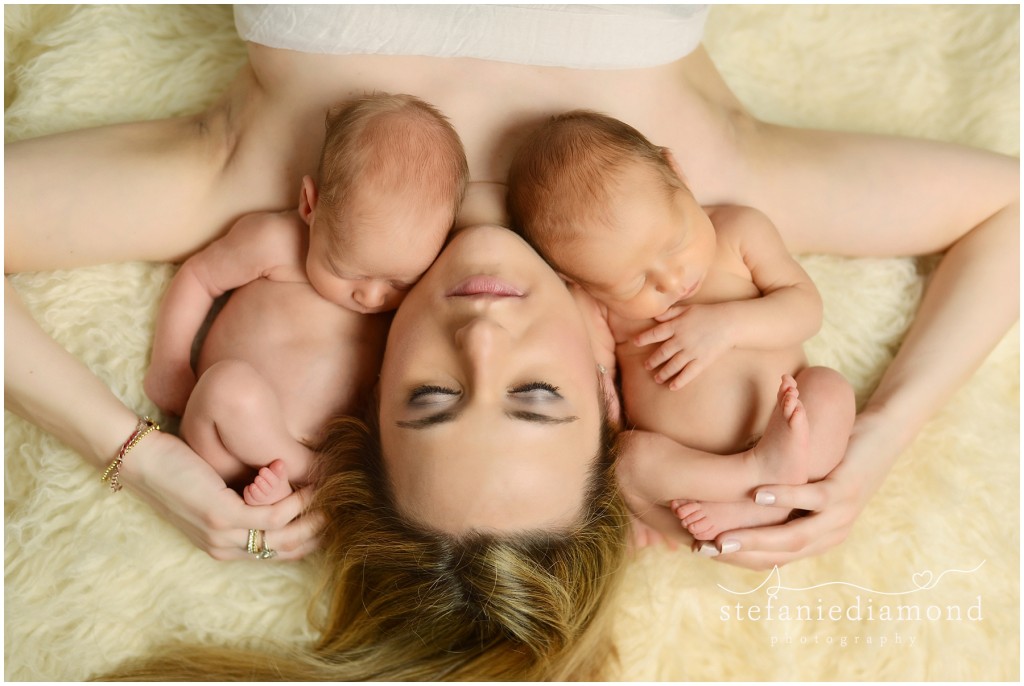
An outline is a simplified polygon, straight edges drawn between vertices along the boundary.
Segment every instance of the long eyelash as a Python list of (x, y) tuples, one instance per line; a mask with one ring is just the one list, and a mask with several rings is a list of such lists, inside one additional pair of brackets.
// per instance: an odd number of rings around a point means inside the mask
[(514, 387), (509, 391), (512, 393), (522, 393), (534, 390), (545, 390), (561, 398), (559, 391), (559, 387), (554, 386), (545, 382), (539, 381), (534, 381)]
[(425, 395), (436, 393), (451, 395), (459, 395), (459, 391), (447, 387), (432, 385), (422, 385), (413, 389), (409, 397), (409, 401), (413, 401)]

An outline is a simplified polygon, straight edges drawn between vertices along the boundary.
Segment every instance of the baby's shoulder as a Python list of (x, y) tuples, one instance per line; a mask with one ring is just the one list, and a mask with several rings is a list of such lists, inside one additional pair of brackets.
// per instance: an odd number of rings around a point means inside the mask
[(774, 225), (766, 214), (753, 207), (738, 205), (721, 205), (717, 206), (706, 207), (705, 210), (717, 233), (740, 233), (758, 231), (775, 231)]
[(238, 219), (232, 227), (231, 231), (249, 235), (270, 237), (277, 235), (288, 237), (305, 233), (306, 226), (295, 209), (285, 211), (266, 211), (247, 214)]
[(219, 254), (228, 253), (234, 262), (247, 264), (262, 276), (278, 280), (295, 280), (299, 277), (305, 278), (304, 264), (308, 243), (308, 229), (296, 211), (286, 212), (262, 212), (247, 214), (237, 220), (226, 235), (215, 244)]
[(731, 205), (706, 208), (705, 209), (715, 228), (717, 238), (720, 246), (728, 246), (740, 253), (752, 248), (758, 250), (781, 242), (781, 238), (773, 222), (764, 212), (748, 206)]
[(308, 236), (308, 228), (299, 216), (297, 211), (293, 211), (249, 213), (238, 219), (229, 232), (228, 239), (234, 245), (243, 246), (256, 245), (262, 251), (271, 254), (286, 254), (303, 249)]

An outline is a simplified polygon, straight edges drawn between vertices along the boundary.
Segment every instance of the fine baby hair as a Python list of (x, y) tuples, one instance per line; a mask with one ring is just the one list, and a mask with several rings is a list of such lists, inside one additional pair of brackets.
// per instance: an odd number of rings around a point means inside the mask
[(446, 117), (431, 105), (414, 96), (403, 94), (376, 93), (355, 99), (327, 112), (325, 138), (317, 168), (316, 181), (319, 188), (319, 202), (332, 239), (329, 243), (334, 250), (342, 249), (353, 219), (347, 212), (358, 192), (371, 193), (392, 200), (397, 193), (430, 207), (445, 207), (450, 211), (448, 226), (454, 219), (468, 183), (468, 165), (461, 140)]
[(636, 162), (649, 167), (654, 179), (668, 195), (685, 186), (668, 161), (664, 149), (651, 143), (644, 135), (628, 124), (603, 114), (587, 110), (575, 110), (552, 117), (531, 133), (517, 151), (509, 171), (508, 207), (514, 229), (521, 233), (528, 242), (546, 256), (552, 252), (544, 248), (574, 240), (584, 235), (586, 223), (594, 222), (609, 226), (614, 219), (607, 213), (611, 195), (617, 188), (619, 171)]

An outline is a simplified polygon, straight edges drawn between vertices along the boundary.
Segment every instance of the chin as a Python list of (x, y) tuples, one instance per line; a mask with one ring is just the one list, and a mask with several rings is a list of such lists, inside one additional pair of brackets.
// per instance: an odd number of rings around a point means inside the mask
[(654, 310), (649, 309), (645, 310), (614, 310), (619, 317), (627, 320), (638, 321), (652, 319), (665, 313), (668, 309), (660, 310)]

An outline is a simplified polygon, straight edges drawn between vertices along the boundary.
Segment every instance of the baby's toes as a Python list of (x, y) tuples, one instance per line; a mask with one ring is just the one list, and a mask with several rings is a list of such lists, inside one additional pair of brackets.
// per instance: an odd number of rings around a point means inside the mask
[(280, 480), (287, 480), (287, 471), (283, 460), (277, 459), (272, 462), (265, 468), (261, 469), (261, 473), (265, 470), (269, 471)]

